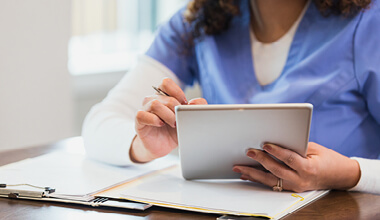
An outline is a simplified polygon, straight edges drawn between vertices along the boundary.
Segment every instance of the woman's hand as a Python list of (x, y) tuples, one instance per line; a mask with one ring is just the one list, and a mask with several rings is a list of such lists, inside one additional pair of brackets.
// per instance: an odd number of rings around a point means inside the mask
[[(360, 178), (360, 169), (359, 164), (355, 161), (334, 151), (309, 141), (307, 155), (305, 158), (290, 150), (271, 144), (267, 144), (263, 146), (264, 151), (253, 149), (248, 151), (246, 155), (258, 162), (266, 168), (269, 172), (259, 170), (245, 166), (235, 166), (233, 169), (234, 171), (242, 174), (241, 179), (255, 182), (259, 182), (272, 187), (276, 185), (280, 177), (283, 181), (283, 189), (298, 192), (321, 189), (348, 189), (354, 187), (358, 182)], [(286, 164), (281, 164), (270, 156), (271, 155)]]
[(179, 105), (194, 104), (207, 104), (206, 100), (202, 98), (194, 99), (188, 102), (182, 89), (169, 78), (165, 78), (158, 87), (170, 96), (166, 96), (157, 94), (150, 96), (144, 98), (142, 110), (138, 111), (135, 120), (135, 127), (137, 134), (131, 146), (130, 155), (131, 160), (137, 162), (147, 162), (166, 155), (178, 146), (176, 127), (175, 106)]

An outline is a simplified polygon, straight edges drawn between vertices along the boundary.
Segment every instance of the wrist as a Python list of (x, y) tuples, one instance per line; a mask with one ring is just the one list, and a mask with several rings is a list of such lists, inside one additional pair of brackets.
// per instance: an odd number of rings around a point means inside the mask
[(151, 152), (147, 151), (143, 143), (137, 134), (132, 141), (129, 153), (130, 160), (135, 163), (144, 163), (149, 162), (155, 159), (150, 153)]
[(352, 169), (351, 176), (347, 189), (348, 189), (352, 188), (356, 186), (360, 180), (361, 176), (361, 172), (359, 162), (355, 160), (350, 158), (349, 159), (351, 162), (352, 166), (351, 171)]
[(347, 190), (352, 188), (356, 186), (360, 180), (361, 174), (359, 163), (356, 160), (348, 158), (347, 163), (346, 170), (343, 171), (343, 173), (346, 173), (345, 178), (342, 179), (342, 183), (340, 185), (339, 189)]

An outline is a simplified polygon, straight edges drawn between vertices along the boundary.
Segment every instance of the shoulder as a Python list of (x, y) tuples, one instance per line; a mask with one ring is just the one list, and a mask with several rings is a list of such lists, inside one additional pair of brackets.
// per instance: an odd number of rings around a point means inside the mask
[[(370, 48), (376, 49), (380, 49), (380, 37), (379, 39), (380, 33), (380, 0), (374, 0), (370, 6), (370, 8), (366, 9), (359, 14), (359, 21), (357, 24), (356, 30), (354, 38), (354, 43), (357, 48), (360, 48), (358, 51), (361, 51), (360, 49), (364, 49), (367, 50), (375, 52)], [(370, 55), (370, 53), (366, 55)]]
[(374, 76), (377, 80), (374, 81), (380, 82), (380, 62), (379, 64), (380, 57), (380, 14), (380, 0), (376, 0), (372, 2), (370, 7), (359, 14), (359, 21), (357, 24), (353, 42), (354, 44), (354, 62), (355, 70), (359, 83), (360, 87), (364, 88), (368, 79), (372, 81)]
[(378, 13), (380, 12), (380, 0), (372, 0), (372, 2), (369, 8), (368, 10), (367, 8), (367, 11), (371, 11), (375, 13), (377, 13), (377, 15), (379, 15)]
[[(359, 17), (354, 37), (354, 43), (355, 47), (359, 49), (358, 52), (362, 51), (363, 48), (365, 52), (373, 51), (374, 52), (371, 48), (379, 50), (380, 48), (380, 37), (379, 39), (380, 33), (380, 1), (376, 0), (372, 2), (369, 8), (361, 12), (358, 16)], [(370, 55), (370, 53), (366, 55)]]
[(372, 27), (378, 29), (380, 28), (380, 1), (378, 0), (374, 0), (371, 4), (369, 8), (362, 11), (358, 16), (360, 16), (360, 20), (359, 25), (358, 27), (365, 26), (374, 25), (376, 25)]
[(177, 34), (180, 33), (184, 33), (190, 31), (190, 24), (185, 20), (184, 15), (186, 8), (186, 6), (184, 6), (178, 10), (169, 20), (159, 26), (159, 32), (161, 32), (166, 31), (164, 32), (169, 33), (176, 32)]

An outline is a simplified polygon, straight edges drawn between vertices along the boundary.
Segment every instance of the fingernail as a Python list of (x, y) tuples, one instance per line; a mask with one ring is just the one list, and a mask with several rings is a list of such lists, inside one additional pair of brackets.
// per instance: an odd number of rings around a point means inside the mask
[(267, 144), (263, 146), (263, 149), (266, 151), (271, 151), (272, 149), (273, 148), (269, 145)]
[(240, 169), (235, 167), (234, 169), (233, 167), (233, 171), (239, 173), (241, 173), (241, 170)]
[(248, 151), (247, 153), (247, 157), (248, 156), (252, 158), (256, 157), (256, 153), (253, 151)]
[(185, 98), (183, 101), (183, 102), (186, 106), (188, 103), (187, 99)]
[(176, 122), (174, 122), (174, 127), (176, 127)]

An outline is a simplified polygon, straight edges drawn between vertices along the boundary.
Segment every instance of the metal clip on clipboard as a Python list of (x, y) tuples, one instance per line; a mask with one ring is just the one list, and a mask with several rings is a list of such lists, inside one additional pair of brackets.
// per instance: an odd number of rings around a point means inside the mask
[[(4, 197), (15, 198), (41, 198), (45, 197), (49, 194), (55, 192), (55, 189), (48, 187), (40, 187), (28, 184), (16, 184), (14, 185), (0, 184), (0, 196)], [(6, 188), (9, 186), (27, 186), (39, 189), (40, 190), (28, 190), (12, 188)]]
[[(15, 185), (0, 184), (0, 197), (6, 197), (14, 199), (47, 199), (51, 201), (65, 201), (70, 200), (71, 203), (76, 203), (84, 205), (90, 205), (94, 207), (114, 207), (140, 210), (144, 210), (152, 206), (151, 204), (142, 203), (136, 202), (117, 199), (102, 197), (91, 197), (90, 201), (76, 200), (72, 200), (58, 196), (49, 195), (50, 193), (54, 193), (55, 189), (48, 187), (42, 187), (36, 186), (29, 184), (13, 184)], [(26, 186), (31, 187), (37, 190), (29, 190), (13, 188), (6, 188), (9, 187), (17, 187), (20, 186)]]
[(129, 201), (124, 200), (109, 198), (102, 197), (98, 197), (91, 201), (91, 206), (96, 207), (111, 207), (124, 208), (131, 209), (142, 210), (142, 211), (151, 207), (153, 205), (151, 204), (144, 203)]
[(46, 191), (32, 191), (26, 190), (8, 189), (0, 189), (0, 195), (6, 195), (10, 198), (41, 198), (45, 197)]

